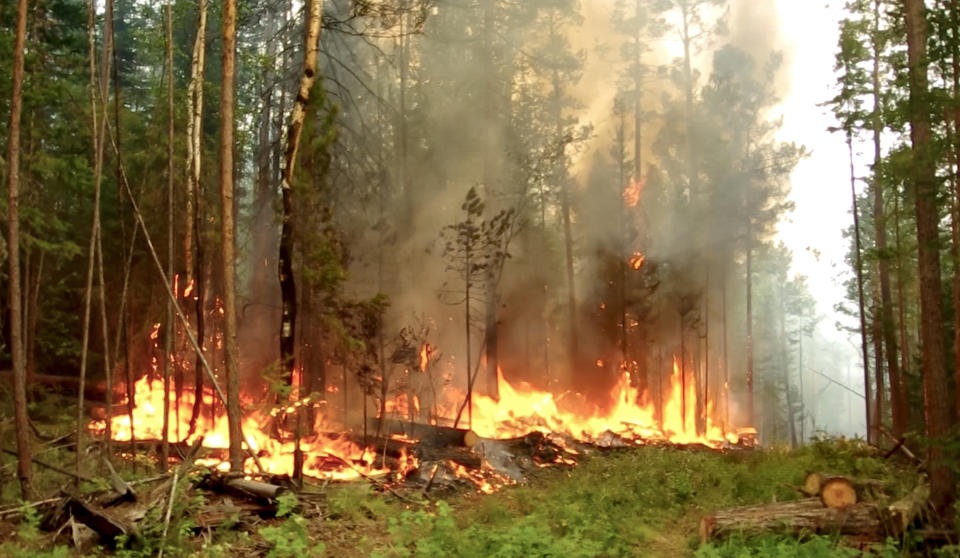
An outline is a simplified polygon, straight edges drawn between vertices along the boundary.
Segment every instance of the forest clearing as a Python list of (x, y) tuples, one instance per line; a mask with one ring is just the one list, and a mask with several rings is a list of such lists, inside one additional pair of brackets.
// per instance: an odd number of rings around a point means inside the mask
[(937, 0), (168, 0), (0, 0), (0, 176), (5, 187), (0, 286), (0, 556), (427, 556), (504, 557), (567, 556), (960, 556), (960, 3)]

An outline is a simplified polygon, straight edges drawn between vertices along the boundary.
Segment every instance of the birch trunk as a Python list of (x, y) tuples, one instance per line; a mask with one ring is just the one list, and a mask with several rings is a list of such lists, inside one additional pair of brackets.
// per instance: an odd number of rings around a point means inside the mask
[(278, 268), (282, 299), (282, 316), (280, 338), (281, 363), (288, 382), (292, 384), (294, 373), (294, 353), (296, 318), (296, 289), (292, 267), (292, 262), (294, 239), (294, 217), (293, 213), (294, 201), (293, 180), (302, 129), (312, 88), (316, 79), (318, 42), (319, 41), (323, 4), (322, 0), (308, 0), (304, 60), (298, 93), (292, 108), (288, 125), (281, 180), (283, 215)]

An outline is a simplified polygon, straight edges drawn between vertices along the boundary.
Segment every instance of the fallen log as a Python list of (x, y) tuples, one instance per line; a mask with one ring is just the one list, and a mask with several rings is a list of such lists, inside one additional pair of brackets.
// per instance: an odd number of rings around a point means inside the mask
[(403, 435), (418, 442), (422, 445), (431, 446), (465, 446), (464, 439), (469, 430), (446, 426), (434, 425), (390, 419), (386, 419), (379, 425), (381, 419), (373, 418), (367, 420), (368, 431), (375, 434), (380, 426), (380, 436)]
[(902, 535), (913, 523), (925, 508), (930, 496), (930, 489), (928, 485), (920, 485), (903, 498), (892, 503), (884, 512), (884, 519), (888, 533), (894, 535)]
[(67, 509), (74, 518), (95, 531), (105, 540), (112, 541), (121, 535), (130, 536), (135, 535), (134, 528), (130, 525), (95, 505), (87, 503), (75, 496), (70, 496), (67, 502)]
[(841, 508), (825, 508), (817, 497), (795, 501), (722, 510), (701, 519), (699, 532), (701, 542), (726, 538), (733, 534), (754, 535), (769, 533), (802, 534), (839, 534), (866, 538), (870, 540), (883, 540), (885, 534), (878, 507), (869, 503), (860, 503)]
[(243, 495), (251, 496), (264, 499), (274, 499), (287, 491), (287, 487), (256, 481), (239, 478), (225, 480), (224, 485), (229, 491)]

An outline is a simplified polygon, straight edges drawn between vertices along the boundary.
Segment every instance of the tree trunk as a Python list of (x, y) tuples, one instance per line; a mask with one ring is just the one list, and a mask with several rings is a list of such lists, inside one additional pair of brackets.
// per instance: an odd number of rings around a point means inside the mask
[(899, 437), (906, 431), (906, 399), (902, 384), (893, 312), (887, 241), (887, 231), (882, 182), (879, 178), (879, 166), (882, 158), (881, 145), (881, 137), (883, 129), (880, 99), (881, 92), (880, 79), (880, 46), (877, 36), (880, 31), (880, 0), (874, 0), (873, 56), (874, 60), (873, 75), (873, 87), (874, 105), (872, 113), (874, 137), (874, 216), (881, 300), (881, 313), (882, 327), (890, 385), (892, 422), (895, 435)]
[(25, 355), (22, 336), (22, 319), (19, 250), (19, 185), (20, 125), (23, 99), (22, 92), (27, 12), (27, 0), (18, 0), (18, 5), (13, 67), (8, 146), (7, 151), (8, 175), (8, 202), (7, 211), (8, 231), (7, 244), (9, 263), (8, 274), (9, 288), (11, 352), (14, 378), (14, 408), (18, 462), (18, 473), (22, 499), (30, 500), (35, 497), (32, 482), (30, 454), (29, 421), (27, 413)]
[[(165, 42), (168, 86), (167, 91), (168, 126), (167, 149), (167, 241), (167, 277), (173, 277), (175, 272), (174, 265), (175, 260), (174, 245), (174, 161), (173, 157), (174, 145), (174, 115), (172, 21), (172, 1), (168, 0), (165, 7), (166, 19)], [(163, 379), (164, 389), (164, 415), (160, 462), (161, 470), (167, 471), (169, 456), (169, 401), (171, 361), (171, 349), (175, 324), (172, 303), (169, 299), (166, 306), (166, 323), (164, 339)], [(199, 392), (194, 395), (197, 400), (203, 400)]]
[[(187, 132), (188, 151), (186, 160), (187, 178), (185, 184), (186, 218), (184, 226), (184, 259), (187, 281), (195, 280), (195, 315), (198, 352), (202, 354), (205, 338), (204, 321), (205, 288), (204, 255), (200, 232), (203, 221), (202, 206), (202, 192), (200, 182), (203, 155), (202, 146), (203, 80), (205, 64), (205, 48), (207, 9), (207, 0), (199, 0), (198, 7), (197, 34), (195, 39), (191, 61), (191, 79), (188, 85), (187, 102), (188, 115)], [(203, 362), (198, 353), (195, 359), (194, 394), (202, 394), (204, 382)], [(188, 431), (191, 435), (195, 431), (202, 409), (203, 397), (195, 397)], [(194, 251), (192, 238), (197, 239)]]
[(619, 204), (619, 236), (618, 257), (620, 324), (620, 337), (622, 368), (630, 370), (630, 363), (628, 341), (628, 325), (626, 292), (627, 278), (627, 260), (630, 252), (627, 246), (627, 202), (619, 190), (627, 186), (626, 179), (625, 127), (623, 107), (618, 105), (616, 109), (619, 114), (619, 127), (617, 135), (618, 163), (619, 178), (617, 192)]
[(40, 310), (39, 299), (43, 275), (45, 256), (45, 251), (40, 250), (39, 259), (36, 272), (34, 276), (32, 289), (28, 284), (30, 290), (30, 294), (28, 298), (29, 306), (27, 314), (28, 318), (28, 324), (26, 330), (26, 364), (27, 384), (31, 385), (36, 372), (36, 334)]
[(874, 348), (874, 391), (873, 424), (876, 429), (883, 427), (884, 421), (884, 398), (885, 392), (884, 369), (884, 342), (883, 338), (880, 297), (878, 291), (875, 287), (873, 295), (873, 310), (874, 320), (871, 328)]
[(224, 319), (224, 341), (227, 383), (227, 408), (231, 471), (242, 472), (244, 461), (242, 447), (243, 441), (241, 433), (241, 412), (239, 396), (239, 383), (235, 278), (234, 193), (233, 133), (234, 125), (236, 34), (236, 0), (224, 0), (222, 37), (223, 43), (222, 66), (223, 80), (220, 109), (221, 115), (220, 168), (221, 228)]
[(913, 183), (917, 224), (918, 260), (918, 272), (920, 291), (924, 407), (926, 422), (926, 434), (930, 440), (928, 448), (928, 461), (931, 490), (931, 502), (948, 524), (953, 515), (953, 504), (955, 489), (954, 475), (943, 445), (950, 431), (950, 396), (947, 384), (941, 310), (941, 271), (940, 266), (936, 164), (931, 143), (930, 107), (927, 72), (927, 36), (925, 6), (922, 0), (905, 0), (910, 86), (910, 127), (914, 158), (913, 171)]
[(897, 259), (896, 263), (897, 271), (897, 300), (898, 324), (900, 347), (900, 368), (901, 372), (899, 388), (903, 399), (902, 403), (906, 406), (902, 409), (904, 424), (909, 425), (909, 406), (906, 402), (910, 399), (907, 378), (910, 360), (910, 347), (907, 336), (906, 299), (904, 288), (906, 280), (904, 273), (905, 267), (903, 260), (904, 256), (902, 245), (900, 218), (900, 191), (895, 192), (894, 224)]
[(791, 392), (791, 383), (789, 377), (789, 363), (786, 334), (786, 308), (783, 283), (780, 284), (779, 291), (780, 304), (779, 321), (779, 328), (781, 360), (781, 366), (783, 367), (784, 377), (786, 409), (786, 416), (788, 427), (788, 433), (790, 438), (791, 448), (797, 448), (797, 437), (793, 403), (793, 398)]
[(282, 316), (280, 336), (280, 348), (281, 366), (288, 383), (292, 385), (294, 370), (294, 361), (296, 314), (296, 290), (292, 266), (294, 238), (293, 223), (293, 206), (294, 202), (293, 179), (302, 128), (312, 87), (316, 79), (317, 67), (317, 54), (323, 3), (322, 0), (308, 0), (307, 11), (304, 62), (297, 96), (290, 114), (281, 179), (283, 215), (278, 267), (282, 301)]
[(859, 212), (856, 197), (856, 180), (853, 153), (852, 138), (848, 131), (847, 141), (849, 156), (851, 194), (852, 204), (852, 210), (854, 225), (856, 278), (857, 284), (858, 302), (860, 326), (862, 355), (864, 370), (864, 386), (866, 429), (867, 440), (871, 442), (875, 441), (877, 436), (872, 421), (872, 407), (870, 391), (870, 382), (869, 359), (864, 297), (862, 251), (859, 222)]
[[(955, 423), (960, 419), (960, 269), (960, 255), (956, 258), (953, 282), (954, 310), (954, 382), (955, 396), (954, 409), (957, 414), (954, 418)], [(958, 252), (960, 252), (960, 210), (960, 107), (956, 107), (953, 114), (955, 139), (954, 152), (957, 177), (954, 182), (952, 205), (953, 209), (952, 218), (956, 231), (953, 241)], [(960, 95), (960, 43), (957, 39), (960, 28), (960, 0), (951, 0), (950, 14), (951, 20), (951, 29), (953, 34), (951, 58), (952, 63), (953, 91), (954, 98)]]
[(752, 228), (752, 219), (748, 216), (745, 242), (746, 264), (745, 276), (746, 290), (746, 325), (745, 348), (746, 370), (746, 418), (746, 425), (755, 425), (754, 408), (754, 372), (753, 349), (753, 338), (752, 333), (753, 329), (752, 268), (752, 253), (753, 249)]
[(729, 366), (728, 343), (727, 299), (727, 291), (726, 287), (727, 275), (725, 271), (721, 274), (721, 317), (723, 333), (721, 350), (722, 354), (723, 378), (722, 392), (723, 414), (723, 431), (726, 432), (730, 428), (729, 405)]
[(80, 371), (80, 384), (78, 392), (76, 469), (79, 477), (81, 469), (81, 459), (85, 422), (83, 414), (83, 401), (89, 344), (91, 301), (100, 227), (100, 200), (104, 149), (106, 136), (106, 114), (102, 118), (98, 118), (98, 92), (101, 102), (105, 105), (109, 90), (109, 83), (106, 77), (110, 75), (109, 68), (110, 62), (108, 46), (109, 40), (105, 41), (101, 76), (97, 75), (96, 40), (95, 28), (96, 12), (95, 2), (91, 0), (88, 9), (88, 38), (90, 83), (91, 135), (93, 146), (94, 196), (93, 205), (93, 216), (88, 253), (88, 262), (84, 300), (84, 308)]

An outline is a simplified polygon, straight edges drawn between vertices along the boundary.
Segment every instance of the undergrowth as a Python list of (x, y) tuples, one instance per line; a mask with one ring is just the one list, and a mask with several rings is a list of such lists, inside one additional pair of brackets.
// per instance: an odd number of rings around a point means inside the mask
[[(859, 441), (820, 441), (795, 451), (773, 449), (725, 453), (656, 447), (606, 451), (591, 457), (582, 456), (575, 469), (543, 469), (525, 486), (509, 487), (490, 497), (476, 494), (443, 494), (442, 499), (416, 504), (374, 492), (369, 483), (326, 486), (324, 502), (314, 509), (300, 510), (292, 498), (280, 499), (278, 518), (243, 526), (232, 520), (211, 531), (198, 530), (191, 512), (203, 506), (202, 493), (188, 491), (175, 503), (170, 530), (164, 543), (165, 556), (304, 558), (368, 556), (379, 558), (492, 558), (674, 556), (709, 558), (860, 556), (860, 552), (831, 537), (773, 537), (739, 538), (701, 545), (696, 535), (700, 517), (721, 508), (789, 500), (801, 497), (796, 487), (810, 470), (882, 480), (891, 499), (907, 493), (920, 481), (916, 473), (877, 457)], [(14, 538), (0, 545), (0, 556), (16, 558), (64, 558), (78, 554), (62, 546), (52, 549), (39, 530), (37, 513), (26, 510)], [(138, 540), (124, 541), (120, 549), (96, 548), (95, 555), (134, 558), (155, 555), (160, 547), (162, 521), (158, 509), (145, 521)], [(908, 556), (916, 547), (910, 542), (890, 541), (872, 550), (872, 557)], [(934, 558), (960, 558), (960, 549), (948, 547), (925, 554)]]

